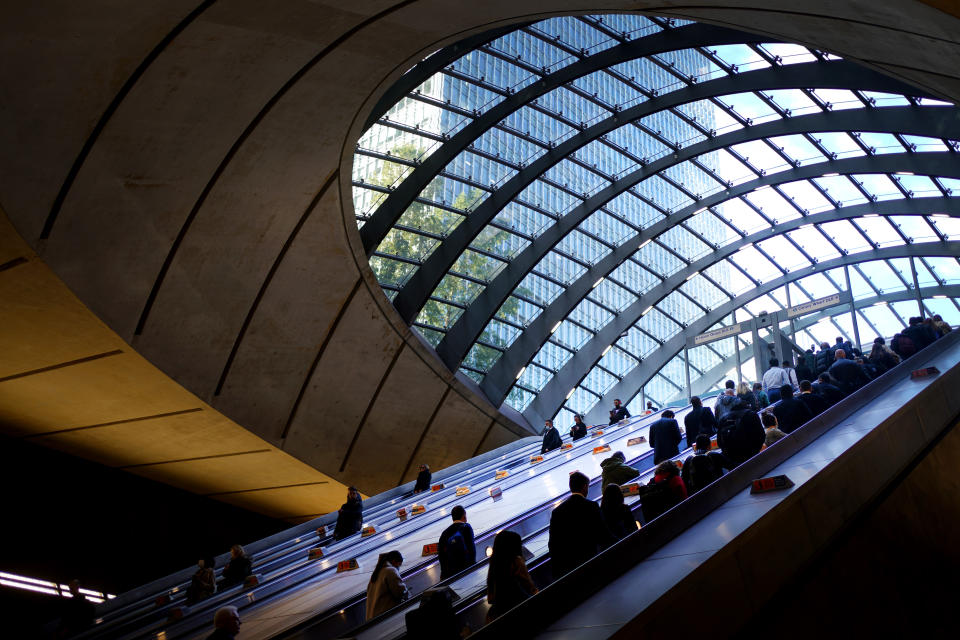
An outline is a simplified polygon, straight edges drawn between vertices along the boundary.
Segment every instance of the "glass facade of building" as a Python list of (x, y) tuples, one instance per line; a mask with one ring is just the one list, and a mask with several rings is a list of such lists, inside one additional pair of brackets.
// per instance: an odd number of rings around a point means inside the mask
[(854, 297), (855, 317), (849, 304), (793, 320), (780, 327), (804, 347), (843, 335), (867, 345), (877, 336), (891, 337), (912, 315), (939, 314), (951, 324), (960, 324), (960, 271), (955, 191), (960, 184), (957, 157), (956, 109), (824, 52), (702, 25), (634, 15), (558, 17), (501, 33), (465, 53), (438, 52), (423, 62), (443, 64), (415, 79), (418, 84), (376, 120), (357, 144), (353, 173), (355, 212), (373, 269), (388, 297), (448, 365), (473, 379), (495, 404), (504, 401), (534, 421), (566, 412), (598, 414), (600, 400), (616, 394), (637, 411), (646, 399), (661, 405), (714, 389), (727, 377), (757, 378), (748, 333), (684, 351), (685, 337), (849, 289)]

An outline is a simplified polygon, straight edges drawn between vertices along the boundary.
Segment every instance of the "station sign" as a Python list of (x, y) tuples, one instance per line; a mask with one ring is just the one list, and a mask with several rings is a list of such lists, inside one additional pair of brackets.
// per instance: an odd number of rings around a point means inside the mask
[(359, 562), (354, 558), (338, 562), (337, 567), (337, 573), (355, 570), (359, 568)]
[(786, 475), (779, 475), (776, 476), (752, 480), (751, 494), (763, 493), (787, 489), (795, 485)]

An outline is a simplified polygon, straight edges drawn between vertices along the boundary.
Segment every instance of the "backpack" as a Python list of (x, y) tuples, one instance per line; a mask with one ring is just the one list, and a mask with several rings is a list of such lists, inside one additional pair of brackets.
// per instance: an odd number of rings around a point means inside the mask
[(915, 354), (917, 350), (914, 341), (908, 336), (902, 333), (895, 337), (897, 344), (895, 349), (903, 359)]
[(707, 454), (695, 455), (690, 458), (684, 466), (685, 471), (689, 465), (689, 480), (688, 493), (691, 494), (702, 489), (722, 475), (720, 471), (709, 453)]
[(444, 546), (443, 553), (445, 560), (444, 564), (449, 568), (450, 575), (460, 571), (466, 567), (468, 563), (467, 558), (468, 554), (467, 545), (463, 535), (462, 527), (458, 527), (444, 542)]

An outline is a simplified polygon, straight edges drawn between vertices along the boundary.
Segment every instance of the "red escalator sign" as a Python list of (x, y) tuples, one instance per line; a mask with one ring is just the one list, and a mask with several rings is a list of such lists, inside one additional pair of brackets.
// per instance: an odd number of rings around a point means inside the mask
[(627, 445), (628, 447), (646, 443), (647, 439), (643, 436), (632, 438), (628, 440)]
[(595, 455), (601, 453), (608, 452), (611, 450), (609, 445), (602, 445), (593, 448), (593, 454)]
[(308, 551), (308, 560), (316, 560), (320, 559), (324, 557), (324, 553), (320, 547), (312, 548)]
[(460, 486), (456, 488), (456, 493), (455, 495), (459, 497), (467, 494), (470, 493), (470, 487), (468, 486)]
[(941, 372), (935, 367), (928, 367), (916, 370), (911, 372), (911, 379), (916, 379), (926, 377), (933, 375), (939, 374)]
[(431, 486), (431, 492), (436, 492), (441, 490), (445, 488), (445, 485), (442, 483), (438, 483)]
[(625, 485), (621, 486), (621, 490), (624, 497), (635, 496), (639, 495), (639, 483), (630, 483)]
[(425, 557), (438, 554), (438, 543), (429, 544), (423, 545), (422, 553), (422, 557)]
[(573, 444), (571, 443), (566, 443), (561, 446), (561, 450), (569, 450), (573, 448)]
[(530, 464), (535, 464), (543, 461), (544, 459), (543, 455), (536, 455), (530, 457)]
[(505, 478), (509, 475), (509, 471), (507, 470), (498, 470), (495, 475), (495, 479), (498, 480)]
[(411, 512), (413, 516), (423, 514), (426, 510), (426, 505), (412, 505)]
[(361, 537), (367, 537), (372, 535), (376, 533), (375, 527), (371, 526), (364, 526), (361, 532)]
[(359, 569), (359, 564), (355, 558), (338, 562), (337, 567), (337, 573)]
[(776, 476), (752, 480), (751, 493), (754, 494), (787, 489), (795, 485), (785, 474)]
[(407, 510), (404, 508), (400, 508), (396, 513), (397, 517), (402, 521), (405, 521), (408, 515)]
[(598, 437), (603, 435), (604, 434), (604, 430), (600, 429), (602, 430), (598, 430), (592, 433), (592, 437)]

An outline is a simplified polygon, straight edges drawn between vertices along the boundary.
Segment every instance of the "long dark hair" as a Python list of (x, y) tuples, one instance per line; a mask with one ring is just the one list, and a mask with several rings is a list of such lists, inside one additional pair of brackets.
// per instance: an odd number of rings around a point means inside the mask
[(487, 582), (488, 586), (512, 578), (512, 568), (516, 557), (522, 557), (522, 540), (520, 534), (505, 529), (496, 534), (494, 541), (492, 554), (489, 565)]
[(621, 486), (615, 483), (611, 483), (604, 489), (601, 504), (601, 510), (605, 512), (609, 510), (615, 510), (623, 506), (624, 500)]
[(396, 550), (392, 550), (379, 555), (377, 563), (375, 568), (371, 575), (370, 583), (374, 583), (379, 575), (380, 572), (388, 563), (397, 562), (402, 564), (403, 560), (402, 554)]

